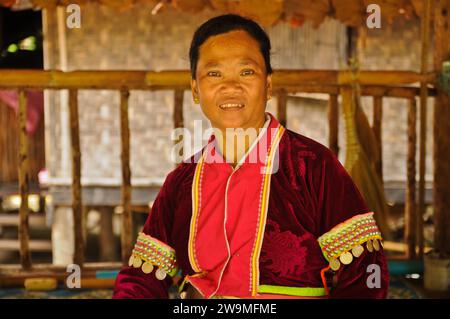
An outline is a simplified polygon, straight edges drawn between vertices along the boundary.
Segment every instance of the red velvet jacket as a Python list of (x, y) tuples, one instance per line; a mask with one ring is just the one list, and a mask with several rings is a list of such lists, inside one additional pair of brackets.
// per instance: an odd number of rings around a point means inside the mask
[[(267, 217), (259, 261), (259, 284), (293, 287), (324, 287), (324, 279), (321, 275), (321, 271), (327, 269), (334, 249), (329, 250), (325, 259), (324, 249), (327, 244), (325, 238), (320, 246), (318, 239), (325, 234), (330, 234), (332, 229), (339, 231), (342, 227), (350, 229), (350, 221), (358, 218), (369, 211), (355, 185), (341, 164), (328, 148), (308, 138), (286, 129), (279, 144), (280, 163), (278, 171), (272, 175), (270, 182), (270, 194), (268, 202)], [(192, 186), (196, 167), (196, 163), (182, 163), (168, 175), (154, 203), (142, 232), (166, 244), (175, 251), (177, 263), (183, 277), (194, 274), (188, 255), (188, 246), (192, 213)], [(361, 244), (361, 251), (355, 255), (350, 263), (341, 257), (340, 267), (334, 272), (334, 282), (327, 297), (336, 298), (385, 298), (387, 294), (389, 277), (387, 266), (382, 246), (359, 235), (351, 236), (354, 232), (348, 230), (343, 239), (349, 238)], [(113, 298), (168, 298), (168, 288), (172, 281), (170, 275), (159, 281), (155, 276), (155, 271), (146, 274), (139, 268), (129, 266), (122, 269), (117, 278)], [(380, 267), (379, 287), (370, 288), (366, 282), (371, 280), (371, 263)], [(350, 246), (343, 250), (351, 251), (354, 247), (350, 241)]]

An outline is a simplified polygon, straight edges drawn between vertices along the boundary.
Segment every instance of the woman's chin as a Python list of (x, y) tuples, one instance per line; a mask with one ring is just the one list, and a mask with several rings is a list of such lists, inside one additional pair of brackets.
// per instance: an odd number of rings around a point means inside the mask
[(245, 118), (243, 114), (239, 112), (233, 112), (227, 113), (229, 112), (224, 112), (217, 118), (219, 119), (216, 124), (217, 124), (217, 127), (224, 128), (241, 128), (244, 126), (245, 122)]

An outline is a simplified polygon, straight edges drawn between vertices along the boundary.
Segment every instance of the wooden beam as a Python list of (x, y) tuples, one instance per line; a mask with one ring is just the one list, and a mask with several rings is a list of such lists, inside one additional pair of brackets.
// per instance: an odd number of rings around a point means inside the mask
[[(0, 264), (0, 277), (4, 277), (5, 275), (16, 274), (14, 275), (29, 274), (37, 274), (60, 273), (64, 273), (67, 277), (67, 267), (65, 266), (49, 264), (34, 264), (32, 269), (24, 270), (21, 265), (13, 264)], [(100, 270), (118, 270), (122, 267), (122, 263), (118, 262), (88, 262), (83, 265), (83, 271), (87, 273), (94, 272)]]
[[(21, 70), (5, 69), (0, 71), (0, 88), (65, 89), (115, 89), (119, 90), (124, 87), (131, 89), (143, 89), (147, 90), (173, 88), (190, 89), (190, 72), (186, 70), (174, 71), (170, 70), (157, 72), (153, 71), (133, 71), (127, 70), (101, 71), (89, 70), (64, 72), (57, 70)], [(273, 78), (274, 89), (281, 88), (292, 85), (304, 84), (313, 85), (350, 85), (352, 81), (351, 71), (323, 70), (275, 70)], [(362, 86), (369, 85), (393, 85), (397, 86), (413, 84), (423, 82), (435, 85), (437, 75), (433, 73), (422, 74), (410, 71), (359, 71), (357, 79)]]
[(74, 250), (74, 263), (82, 267), (84, 260), (84, 249), (83, 226), (82, 196), (81, 189), (81, 157), (79, 133), (78, 99), (78, 91), (72, 88), (69, 92), (69, 114), (71, 142), (72, 166), (72, 208), (73, 212), (75, 245)]
[(339, 130), (339, 113), (338, 94), (330, 94), (329, 97), (328, 120), (329, 134), (328, 139), (328, 143), (329, 147), (337, 157), (339, 152), (338, 138)]
[[(420, 85), (420, 129), (419, 162), (419, 182), (417, 216), (416, 227), (418, 251), (418, 257), (422, 259), (424, 248), (424, 239), (423, 216), (425, 212), (425, 178), (426, 146), (427, 120), (427, 110), (428, 90), (427, 83), (422, 82)], [(423, 11), (423, 15), (421, 21), (421, 65), (420, 70), (421, 74), (425, 74), (428, 70), (429, 44), (431, 17), (431, 12), (434, 5), (434, 0), (426, 0), (426, 7)]]
[(29, 169), (28, 146), (28, 135), (26, 130), (27, 114), (27, 98), (25, 90), (19, 90), (19, 97), (18, 123), (19, 131), (19, 169), (18, 173), (19, 181), (19, 189), (21, 200), (19, 211), (20, 220), (19, 227), (20, 253), (21, 264), (24, 269), (28, 269), (31, 268), (31, 257), (29, 247), (29, 223), (28, 219), (29, 211), (28, 205), (29, 181)]
[[(0, 213), (0, 226), (15, 226), (17, 227), (20, 223), (20, 216), (15, 215), (8, 213)], [(29, 224), (29, 225), (40, 226), (45, 226), (46, 224), (45, 219), (45, 215), (37, 214), (32, 214), (28, 216)], [(0, 199), (0, 203), (1, 205), (1, 201)]]
[(375, 164), (375, 168), (376, 172), (380, 178), (381, 181), (383, 181), (383, 176), (382, 145), (382, 122), (383, 100), (383, 96), (373, 96), (373, 122), (372, 129), (377, 142), (376, 146), (378, 151), (379, 157)]
[(408, 115), (407, 136), (408, 145), (407, 156), (407, 183), (405, 203), (405, 241), (407, 245), (407, 250), (406, 255), (408, 259), (412, 259), (416, 257), (415, 251), (416, 239), (416, 195), (416, 161), (415, 157), (416, 153), (416, 120), (417, 108), (415, 99), (411, 99), (409, 102)]
[[(433, 179), (433, 195), (434, 217), (435, 232), (434, 241), (435, 249), (440, 255), (445, 256), (450, 254), (450, 167), (449, 163), (450, 153), (450, 96), (438, 87), (438, 94), (435, 100), (433, 137), (433, 162), (434, 166)], [(450, 61), (450, 5), (448, 0), (436, 0), (434, 20), (434, 69), (438, 73), (443, 72), (443, 61)]]
[(122, 181), (121, 194), (123, 211), (122, 216), (121, 245), (121, 255), (123, 264), (126, 265), (131, 254), (133, 237), (132, 230), (131, 201), (131, 181), (130, 158), (130, 140), (128, 103), (130, 94), (128, 90), (121, 89), (120, 94), (120, 118), (121, 140), (121, 155), (122, 177)]
[[(28, 241), (29, 251), (38, 251), (51, 252), (52, 250), (52, 242), (49, 240), (32, 240)], [(0, 239), (0, 250), (20, 251), (21, 249), (21, 245), (20, 241), (12, 239)]]
[[(387, 86), (381, 86), (365, 86), (361, 87), (361, 92), (362, 96), (376, 96), (398, 98), (404, 98), (409, 99), (420, 95), (420, 88), (416, 87)], [(338, 95), (340, 90), (340, 86), (334, 85), (302, 84), (290, 84), (285, 86), (281, 88), (274, 89), (274, 93), (281, 89), (285, 90), (288, 94), (303, 93), (313, 93), (334, 94)], [(437, 91), (433, 88), (428, 88), (428, 96), (435, 96)]]
[[(0, 265), (0, 287), (13, 286), (23, 286), (23, 281), (28, 278), (55, 278), (62, 281), (64, 283), (68, 275), (66, 266), (58, 266), (51, 264), (34, 264), (32, 269), (24, 270), (20, 265), (12, 264)], [(86, 263), (83, 265), (82, 278), (82, 287), (88, 288), (87, 286), (83, 286), (83, 279), (92, 279), (97, 277), (97, 271), (113, 271), (120, 270), (122, 264), (118, 262), (103, 262), (101, 263)]]
[(279, 90), (277, 95), (278, 99), (277, 104), (277, 118), (281, 125), (285, 127), (286, 127), (287, 121), (287, 94), (285, 90)]

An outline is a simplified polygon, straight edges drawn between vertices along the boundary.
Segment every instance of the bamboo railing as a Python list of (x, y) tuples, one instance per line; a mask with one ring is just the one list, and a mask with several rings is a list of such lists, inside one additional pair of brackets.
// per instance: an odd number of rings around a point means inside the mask
[[(0, 70), (0, 88), (20, 90), (18, 123), (20, 128), (20, 140), (19, 187), (21, 199), (19, 232), (21, 264), (18, 268), (22, 271), (30, 270), (32, 266), (29, 247), (28, 206), (28, 179), (27, 136), (25, 131), (26, 115), (26, 99), (25, 90), (32, 89), (69, 90), (69, 109), (72, 152), (72, 204), (74, 223), (75, 244), (74, 249), (74, 262), (90, 269), (96, 266), (84, 263), (84, 248), (82, 214), (83, 210), (81, 183), (81, 159), (79, 133), (78, 100), (78, 91), (89, 89), (108, 89), (118, 91), (120, 96), (121, 161), (122, 173), (121, 201), (123, 206), (121, 243), (122, 263), (126, 262), (131, 251), (133, 242), (131, 226), (131, 182), (130, 159), (130, 136), (128, 112), (128, 103), (131, 90), (172, 90), (174, 94), (174, 108), (173, 119), (174, 127), (183, 127), (183, 91), (190, 89), (190, 71), (165, 71), (159, 72), (147, 71), (76, 71), (72, 72), (25, 70)], [(360, 71), (357, 77), (362, 89), (362, 95), (373, 97), (374, 116), (373, 129), (377, 138), (379, 150), (382, 151), (381, 129), (382, 119), (383, 97), (394, 97), (409, 100), (408, 119), (408, 138), (406, 206), (405, 210), (406, 224), (405, 240), (407, 245), (407, 256), (411, 257), (416, 245), (414, 233), (424, 230), (415, 228), (417, 219), (416, 198), (415, 156), (416, 152), (416, 97), (421, 96), (421, 113), (426, 112), (424, 96), (434, 96), (436, 91), (426, 86), (435, 84), (435, 73), (419, 73), (407, 71)], [(324, 93), (329, 95), (328, 125), (329, 129), (329, 147), (337, 155), (339, 151), (338, 137), (339, 133), (339, 106), (338, 99), (341, 86), (350, 85), (352, 80), (351, 73), (346, 71), (324, 70), (317, 71), (307, 70), (277, 70), (273, 75), (273, 92), (278, 98), (277, 111), (280, 122), (285, 125), (287, 121), (287, 107), (288, 93)], [(425, 146), (419, 148), (420, 158), (425, 158)], [(101, 268), (109, 268), (113, 265), (104, 263), (97, 266)], [(382, 163), (376, 163), (381, 177)], [(423, 251), (423, 240), (419, 244), (419, 251)], [(59, 269), (48, 264), (47, 270)], [(34, 267), (42, 272), (42, 265)], [(425, 183), (421, 174), (419, 183)], [(413, 85), (423, 84), (421, 88)], [(426, 117), (420, 116), (421, 122)]]

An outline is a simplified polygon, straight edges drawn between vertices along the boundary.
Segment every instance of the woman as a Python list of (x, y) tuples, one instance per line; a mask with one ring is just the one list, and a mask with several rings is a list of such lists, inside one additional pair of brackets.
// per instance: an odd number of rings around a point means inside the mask
[(271, 114), (264, 112), (272, 90), (269, 38), (259, 25), (252, 21), (236, 15), (225, 15), (210, 19), (195, 32), (190, 48), (191, 84), (194, 101), (199, 104), (214, 130), (209, 142), (200, 153), (180, 165), (169, 174), (155, 201), (143, 231), (139, 235), (129, 263), (118, 275), (114, 294), (114, 298), (167, 298), (173, 275), (180, 273), (183, 279), (179, 289), (181, 297), (200, 298), (386, 298), (388, 283), (388, 272), (381, 243), (381, 237), (373, 217), (351, 179), (331, 151), (315, 141), (285, 129)]

